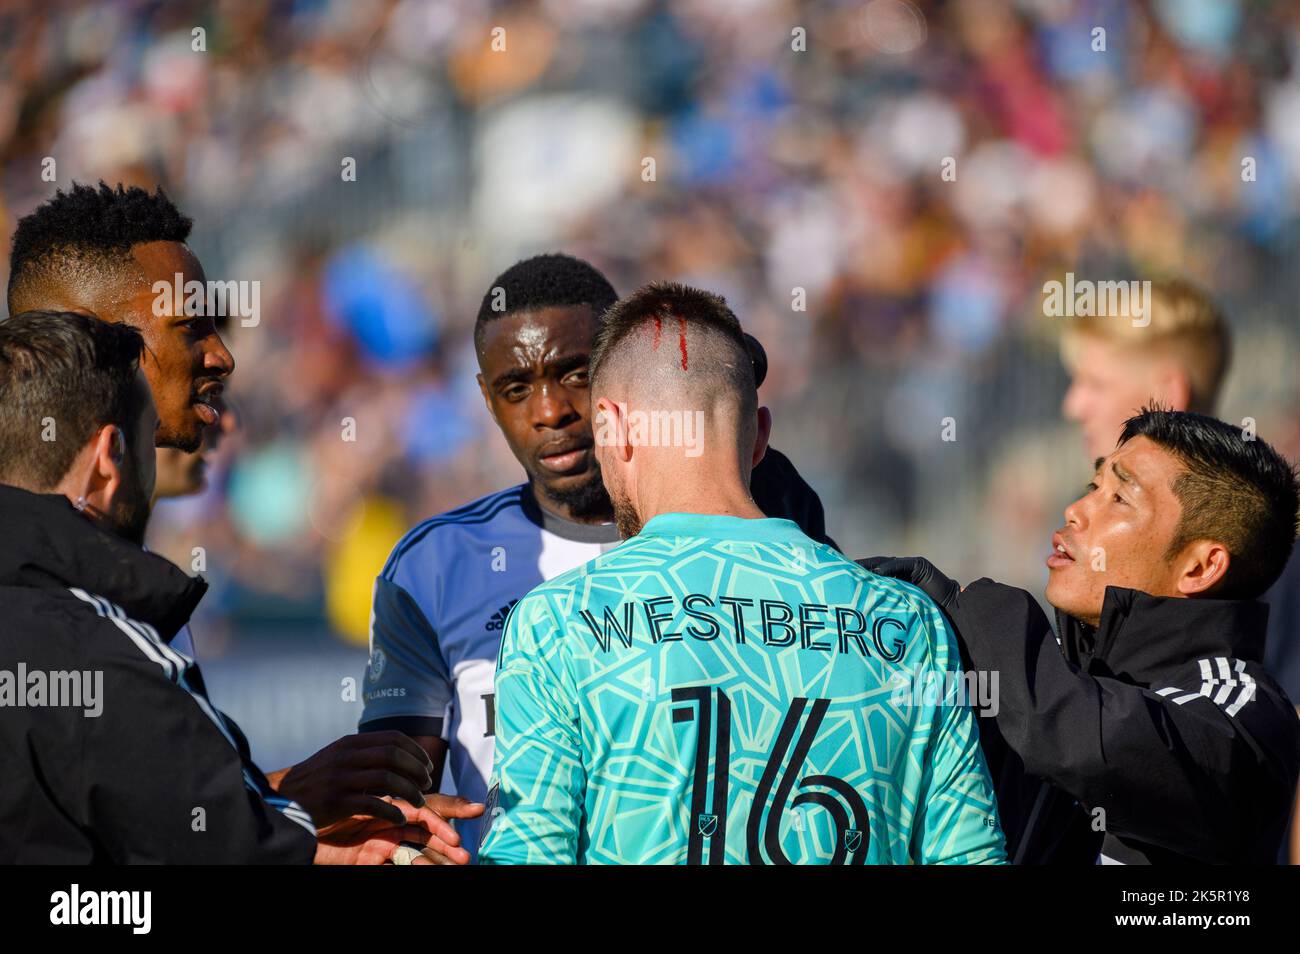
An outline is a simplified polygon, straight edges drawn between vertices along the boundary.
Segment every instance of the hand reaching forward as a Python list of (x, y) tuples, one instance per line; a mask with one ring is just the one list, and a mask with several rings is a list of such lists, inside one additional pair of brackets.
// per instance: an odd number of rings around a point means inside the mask
[(942, 610), (951, 611), (961, 589), (955, 581), (945, 575), (926, 559), (919, 557), (890, 557), (878, 556), (855, 561), (860, 565), (875, 574), (897, 578), (916, 585), (932, 599)]
[(470, 853), (460, 846), (460, 838), (448, 818), (473, 818), (482, 814), (485, 806), (458, 797), (438, 794), (428, 796), (424, 807), (417, 807), (401, 799), (386, 798), (381, 801), (402, 815), (402, 824), (395, 824), (385, 818), (357, 815), (338, 821), (319, 831), (315, 864), (333, 864), (378, 865), (390, 860), (395, 850), (404, 842), (422, 845), (425, 850), (410, 863), (414, 865), (440, 864), (463, 865), (470, 861)]
[(297, 765), (267, 775), (271, 786), (279, 794), (297, 801), (311, 816), (319, 830), (351, 816), (370, 816), (386, 820), (391, 825), (401, 825), (405, 821), (400, 810), (384, 797), (400, 798), (418, 807), (425, 804), (424, 792), (431, 786), (433, 766), (423, 749), (405, 734), (392, 730), (354, 734), (336, 740)]

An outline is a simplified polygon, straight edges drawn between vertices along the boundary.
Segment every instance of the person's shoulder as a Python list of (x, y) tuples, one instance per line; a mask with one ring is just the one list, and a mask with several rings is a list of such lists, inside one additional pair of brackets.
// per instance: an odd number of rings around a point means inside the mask
[[(17, 658), (23, 658), (35, 650), (46, 654), (63, 651), (85, 635), (87, 627), (95, 625), (95, 617), (104, 615), (96, 612), (95, 606), (77, 598), (72, 590), (66, 587), (0, 586), (0, 599), (7, 609), (0, 624), (0, 659), (13, 653)], [(105, 617), (102, 624), (112, 626), (111, 622)]]
[(807, 542), (818, 554), (823, 572), (843, 571), (853, 581), (864, 586), (863, 598), (883, 598), (915, 614), (928, 616), (939, 611), (932, 599), (920, 588), (909, 582), (870, 571), (829, 545), (807, 538)]
[(526, 485), (520, 484), (479, 498), (472, 502), (429, 518), (417, 524), (402, 537), (394, 547), (380, 575), (383, 580), (394, 581), (403, 562), (413, 558), (424, 564), (437, 557), (437, 549), (442, 537), (455, 530), (489, 532), (495, 522), (521, 509)]
[(80, 669), (139, 665), (151, 672), (161, 658), (180, 667), (156, 629), (148, 622), (134, 618), (111, 600), (77, 587), (60, 586), (39, 588), (9, 587), (0, 592), (6, 611), (0, 625), (0, 669), (8, 659), (25, 661), (35, 669)]
[[(1202, 735), (1202, 745), (1232, 753), (1222, 756), (1233, 765), (1233, 778), (1243, 787), (1255, 786), (1255, 799), (1266, 799), (1272, 783), (1281, 778), (1293, 780), (1300, 769), (1300, 718), (1292, 701), (1258, 662), (1224, 655), (1188, 659), (1147, 686), (1172, 716), (1176, 711), (1213, 728)], [(1293, 785), (1285, 784), (1284, 804), (1291, 805)]]
[(1244, 659), (1225, 654), (1188, 658), (1151, 683), (1151, 689), (1166, 702), (1179, 705), (1212, 703), (1239, 725), (1257, 733), (1290, 735), (1297, 727), (1297, 711), (1294, 703), (1261, 663), (1254, 659)]
[(782, 476), (798, 475), (792, 462), (789, 457), (773, 447), (767, 446), (764, 455), (753, 469), (756, 472), (762, 472), (768, 474), (778, 474)]

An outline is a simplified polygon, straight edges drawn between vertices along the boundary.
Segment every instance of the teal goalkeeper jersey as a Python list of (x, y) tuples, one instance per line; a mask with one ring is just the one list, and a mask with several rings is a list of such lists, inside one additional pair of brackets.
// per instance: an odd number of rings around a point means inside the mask
[(963, 697), (958, 649), (939, 609), (918, 588), (869, 573), (784, 520), (665, 513), (650, 520), (636, 538), (534, 589), (516, 605), (506, 625), (496, 675), (494, 768), (479, 858), (482, 863), (738, 864), (1005, 863), (1005, 846), (972, 712)]

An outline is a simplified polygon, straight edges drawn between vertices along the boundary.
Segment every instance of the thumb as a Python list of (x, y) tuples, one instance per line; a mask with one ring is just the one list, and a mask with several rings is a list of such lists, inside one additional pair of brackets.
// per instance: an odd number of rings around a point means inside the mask
[(889, 556), (873, 556), (856, 560), (856, 562), (865, 569), (872, 572), (881, 573), (880, 567), (897, 562), (897, 558)]
[(896, 578), (909, 582), (918, 583), (921, 577), (925, 575), (923, 567), (918, 566), (919, 561), (915, 558), (904, 558), (888, 556), (877, 556), (856, 561), (864, 568), (878, 575)]
[(426, 806), (443, 817), (462, 818), (473, 818), (482, 814), (485, 806), (481, 803), (472, 802), (462, 797), (440, 794), (426, 796)]

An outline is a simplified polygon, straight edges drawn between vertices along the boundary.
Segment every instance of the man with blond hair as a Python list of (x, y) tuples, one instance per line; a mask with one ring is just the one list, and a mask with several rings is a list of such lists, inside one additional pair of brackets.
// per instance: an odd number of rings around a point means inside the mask
[(1071, 318), (1061, 338), (1062, 359), (1072, 379), (1061, 407), (1066, 419), (1080, 423), (1090, 459), (1106, 456), (1112, 451), (1127, 419), (1152, 402), (1172, 410), (1213, 414), (1231, 355), (1230, 333), (1222, 311), (1202, 289), (1180, 277), (1140, 283), (1141, 293), (1122, 313)]

